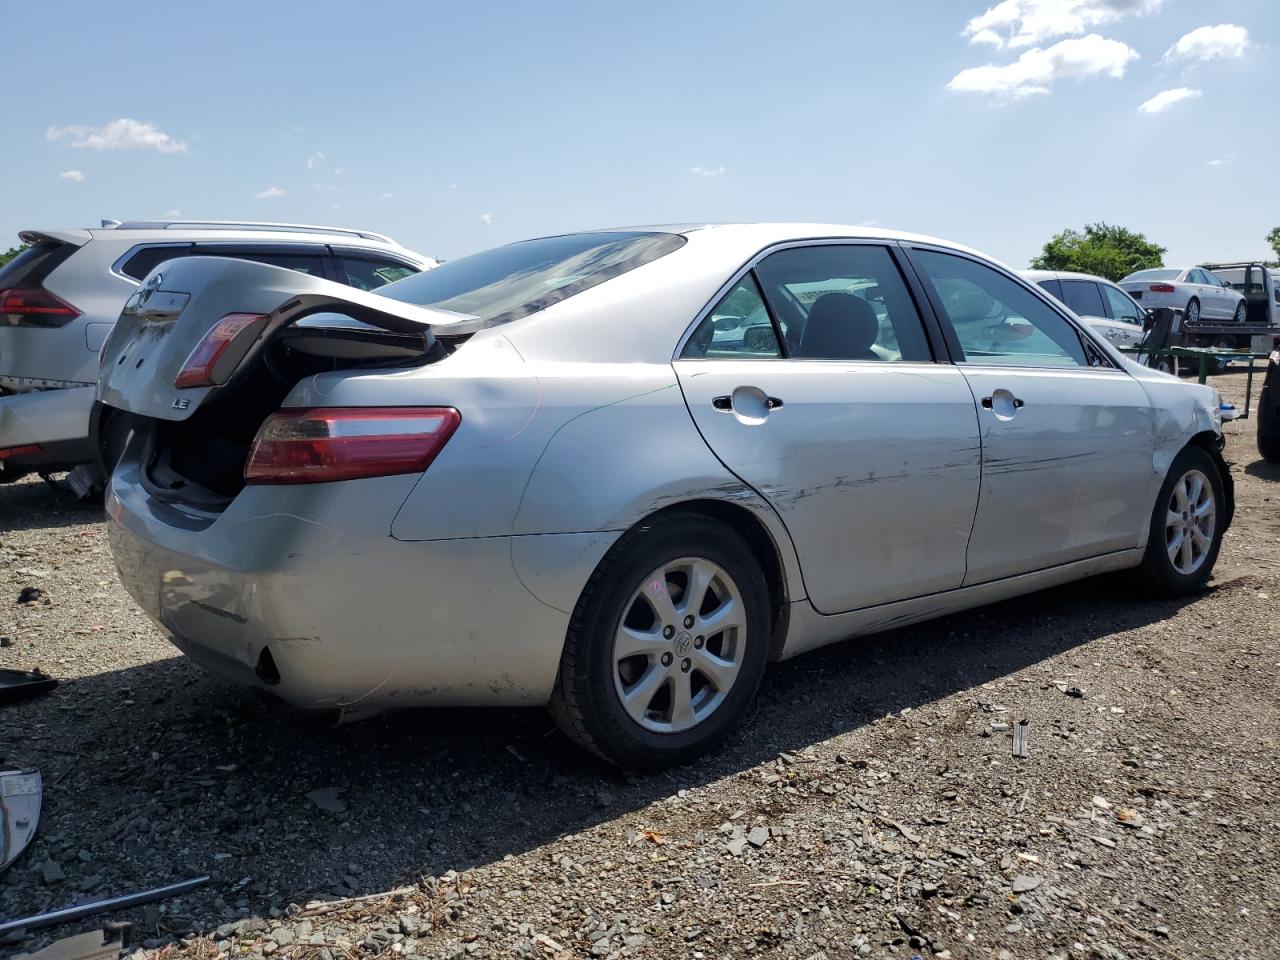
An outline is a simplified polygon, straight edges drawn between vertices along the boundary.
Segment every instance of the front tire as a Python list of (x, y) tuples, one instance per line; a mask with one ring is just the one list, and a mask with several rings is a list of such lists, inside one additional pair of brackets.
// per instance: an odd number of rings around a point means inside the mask
[(570, 623), (551, 706), (553, 715), (568, 737), (605, 760), (628, 769), (645, 770), (687, 763), (719, 746), (737, 724), (756, 693), (765, 668), (770, 642), (770, 608), (765, 577), (748, 544), (730, 527), (698, 514), (676, 513), (654, 519), (625, 534), (600, 563), (583, 592)]
[(1200, 591), (1210, 578), (1219, 552), (1227, 514), (1224, 484), (1217, 461), (1201, 447), (1193, 445), (1183, 449), (1173, 461), (1153, 510), (1146, 552), (1140, 568), (1142, 576), (1155, 591), (1165, 596), (1180, 596)]
[(1247, 313), (1246, 302), (1242, 301), (1238, 304), (1234, 313), (1233, 322), (1239, 324), (1244, 324), (1246, 321)]

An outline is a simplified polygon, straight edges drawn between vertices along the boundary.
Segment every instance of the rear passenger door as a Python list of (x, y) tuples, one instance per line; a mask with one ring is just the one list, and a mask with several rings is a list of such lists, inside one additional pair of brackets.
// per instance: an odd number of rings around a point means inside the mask
[(1149, 521), (1153, 488), (1151, 409), (1143, 388), (1125, 372), (1117, 368), (1037, 291), (986, 263), (952, 251), (912, 247), (910, 258), (924, 278), (935, 307), (950, 325), (952, 353), (978, 401), (982, 443), (982, 490), (967, 555), (966, 585), (982, 583), (1136, 547)]
[(976, 409), (964, 378), (954, 364), (935, 362), (933, 341), (894, 251), (882, 244), (832, 242), (788, 246), (755, 258), (700, 318), (673, 362), (693, 420), (712, 450), (729, 469), (768, 500), (782, 518), (796, 547), (810, 601), (822, 613), (836, 613), (959, 587), (964, 577), (966, 547), (979, 493), (979, 445)]

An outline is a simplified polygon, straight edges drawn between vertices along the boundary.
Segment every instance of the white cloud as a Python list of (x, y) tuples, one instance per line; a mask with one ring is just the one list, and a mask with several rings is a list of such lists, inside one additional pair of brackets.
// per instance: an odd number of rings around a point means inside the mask
[(346, 172), (344, 167), (338, 167), (333, 170), (334, 175), (338, 176), (342, 175)]
[(69, 138), (72, 148), (86, 148), (101, 151), (111, 150), (152, 149), (162, 153), (178, 153), (187, 151), (187, 143), (176, 140), (156, 127), (153, 123), (121, 118), (98, 127), (79, 125), (47, 128), (46, 139), (53, 141)]
[(1122, 77), (1129, 62), (1139, 58), (1139, 54), (1126, 44), (1094, 34), (1083, 37), (1063, 40), (1047, 48), (1034, 48), (1021, 54), (1016, 62), (1003, 65), (989, 64), (964, 70), (954, 76), (947, 86), (952, 91), (990, 94), (1016, 98), (1048, 93), (1050, 85), (1059, 79), (1100, 75), (1115, 78)]
[(165, 212), (165, 217), (170, 219), (175, 218), (181, 216), (181, 211), (177, 209), (171, 209)]
[(269, 199), (279, 197), (284, 195), (285, 191), (275, 186), (272, 186), (253, 195), (255, 199)]
[(493, 214), (488, 212), (481, 214), (479, 218), (480, 222), (484, 224), (491, 224), (493, 220)]
[(692, 166), (689, 171), (692, 174), (704, 177), (715, 177), (720, 176), (726, 173), (726, 167), (722, 165), (714, 168), (704, 168), (700, 166)]
[(392, 192), (385, 192), (380, 195), (379, 199), (384, 200), (388, 200), (393, 198), (397, 195)]
[(307, 158), (306, 163), (307, 169), (312, 170), (318, 169), (323, 165), (326, 158), (322, 152), (316, 152)]
[(1237, 58), (1242, 56), (1248, 43), (1248, 32), (1246, 28), (1230, 24), (1220, 24), (1215, 26), (1206, 26), (1195, 29), (1181, 37), (1164, 55), (1164, 62), (1187, 61), (1205, 61), (1222, 58)]
[(1153, 114), (1162, 113), (1181, 101), (1198, 98), (1202, 95), (1200, 90), (1183, 87), (1179, 87), (1162, 91), (1141, 104), (1138, 108), (1139, 113)]
[(60, 176), (62, 179), (77, 183), (82, 183), (86, 178), (84, 173), (79, 170), (73, 169), (62, 172)]
[(972, 44), (987, 44), (995, 46), (1028, 47), (1059, 36), (1084, 34), (1089, 28), (1114, 22), (1127, 16), (1153, 14), (1163, 5), (1164, 0), (1003, 0), (969, 20), (963, 32)]
[(317, 183), (313, 185), (313, 190), (317, 192), (338, 192), (339, 189), (336, 185)]
[(1221, 166), (1225, 162), (1221, 159), (1211, 159), (1213, 160), (1206, 161), (1206, 165), (1211, 166)]

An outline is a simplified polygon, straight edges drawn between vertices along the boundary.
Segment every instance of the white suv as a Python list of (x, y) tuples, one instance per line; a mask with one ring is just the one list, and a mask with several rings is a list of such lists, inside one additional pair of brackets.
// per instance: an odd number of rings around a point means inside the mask
[[(103, 222), (101, 228), (23, 231), (18, 236), (29, 248), (0, 269), (0, 483), (34, 471), (46, 474), (96, 460), (89, 438), (89, 421), (100, 350), (132, 291), (155, 266), (168, 260), (201, 255), (245, 259), (280, 266), (368, 290), (436, 266), (436, 261), (405, 249), (387, 237), (362, 230), (275, 223), (192, 221)], [(76, 471), (70, 480), (79, 494), (88, 491), (93, 471)]]

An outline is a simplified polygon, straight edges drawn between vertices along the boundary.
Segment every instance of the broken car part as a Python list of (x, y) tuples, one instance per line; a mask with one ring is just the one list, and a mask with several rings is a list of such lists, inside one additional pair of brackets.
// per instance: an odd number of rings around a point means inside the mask
[(58, 681), (40, 671), (26, 671), (6, 669), (0, 669), (0, 704), (13, 702), (50, 691), (57, 685)]
[(33, 929), (81, 919), (145, 904), (180, 895), (190, 891), (208, 882), (210, 878), (206, 875), (151, 889), (69, 906), (39, 914), (0, 923), (0, 936), (15, 931)]
[(113, 930), (95, 930), (63, 938), (33, 953), (27, 953), (16, 956), (12, 960), (113, 960), (119, 956), (126, 944), (125, 929), (115, 929)]
[(18, 770), (0, 771), (0, 872), (10, 866), (29, 844), (37, 831), (42, 803), (42, 778), (38, 769), (27, 768)]

